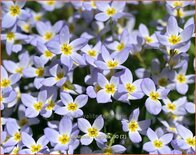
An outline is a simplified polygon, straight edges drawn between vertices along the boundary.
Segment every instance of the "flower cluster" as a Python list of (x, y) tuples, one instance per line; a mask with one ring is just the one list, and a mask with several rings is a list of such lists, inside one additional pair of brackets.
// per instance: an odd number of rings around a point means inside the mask
[[(108, 154), (117, 153), (183, 154), (195, 154), (196, 140), (193, 131), (194, 122), (192, 120), (195, 110), (193, 90), (194, 80), (193, 67), (194, 45), (192, 40), (194, 36), (195, 26), (193, 17), (194, 11), (194, 2), (185, 0), (156, 2), (122, 1), (72, 1), (68, 2), (49, 0), (51, 1), (2, 1), (2, 30), (1, 34), (2, 50), (1, 81), (1, 92), (0, 97), (2, 117), (0, 154), (45, 154), (104, 153)], [(146, 9), (152, 8), (160, 7), (160, 10), (151, 10), (156, 16), (147, 19), (148, 23), (141, 23), (143, 17), (138, 18), (140, 13)], [(117, 138), (119, 134), (125, 134), (124, 138)], [(95, 114), (96, 117), (88, 118), (89, 114)], [(150, 14), (148, 9), (146, 18)]]

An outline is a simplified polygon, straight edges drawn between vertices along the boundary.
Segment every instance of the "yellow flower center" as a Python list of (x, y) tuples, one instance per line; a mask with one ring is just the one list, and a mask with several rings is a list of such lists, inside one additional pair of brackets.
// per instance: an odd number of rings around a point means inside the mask
[(0, 103), (2, 103), (4, 99), (3, 98), (1, 94), (0, 96)]
[(49, 110), (53, 110), (53, 109), (55, 105), (55, 104), (51, 99), (48, 103), (47, 107), (46, 105), (46, 110), (51, 111)]
[(184, 12), (182, 8), (174, 10), (174, 15), (178, 17), (183, 18), (184, 16)]
[(98, 136), (98, 130), (96, 128), (92, 127), (93, 128), (88, 128), (88, 134), (89, 136), (94, 138)]
[(155, 101), (158, 101), (159, 96), (160, 96), (158, 92), (152, 91), (149, 96), (150, 98), (151, 99)]
[(130, 132), (136, 132), (139, 128), (139, 126), (137, 122), (133, 120), (129, 122), (128, 127)]
[(30, 25), (28, 24), (24, 24), (22, 28), (24, 32), (25, 31), (27, 33), (31, 32), (30, 31)]
[(107, 84), (105, 85), (105, 89), (106, 93), (110, 94), (114, 94), (116, 92), (116, 88), (114, 84), (110, 83), (112, 84)]
[(40, 67), (37, 69), (36, 69), (35, 73), (38, 77), (42, 77), (44, 74), (44, 68)]
[(4, 88), (8, 87), (9, 85), (10, 87), (11, 81), (8, 79), (2, 79), (1, 83), (1, 87)]
[(67, 107), (68, 111), (72, 111), (72, 112), (77, 110), (78, 109), (78, 105), (75, 103), (69, 102), (71, 103), (68, 103)]
[(14, 148), (11, 153), (12, 154), (18, 154), (19, 150), (19, 147), (14, 147)]
[(109, 147), (108, 147), (104, 150), (104, 154), (107, 155), (113, 154), (112, 153), (112, 149)]
[(12, 5), (11, 7), (10, 5), (9, 11), (12, 16), (14, 16), (14, 17), (19, 15), (21, 10), (20, 11), (20, 7), (17, 5)]
[(32, 145), (31, 147), (31, 151), (34, 153), (36, 153), (40, 151), (42, 147), (40, 146), (42, 145), (38, 144), (36, 145)]
[(92, 8), (96, 9), (96, 5), (95, 1), (91, 1), (91, 4)]
[(114, 60), (109, 60), (107, 63), (108, 68), (112, 69), (118, 66), (118, 62)]
[(95, 50), (89, 50), (87, 53), (89, 56), (94, 57), (98, 54), (97, 53)]
[(147, 43), (152, 43), (153, 41), (152, 37), (149, 36), (145, 37), (146, 44)]
[(163, 142), (159, 140), (154, 140), (153, 143), (154, 147), (158, 149), (163, 147)]
[(158, 80), (158, 84), (161, 86), (167, 86), (168, 82), (168, 80), (164, 77), (163, 77)]
[(176, 120), (178, 118), (177, 115), (176, 115), (172, 113), (170, 116), (169, 114), (169, 118), (173, 119), (171, 120)]
[(134, 85), (130, 83), (127, 83), (125, 87), (126, 87), (126, 89), (129, 93), (133, 93), (136, 89)]
[(58, 74), (57, 72), (56, 79), (57, 81), (61, 80), (64, 76), (64, 72), (59, 72)]
[(43, 105), (44, 104), (40, 101), (38, 102), (36, 102), (33, 106), (36, 111), (40, 111), (42, 109)]
[(18, 67), (15, 71), (16, 73), (23, 74), (23, 69), (25, 68), (21, 67)]
[(24, 118), (19, 121), (19, 125), (22, 126), (26, 125), (28, 123), (28, 119)]
[(42, 17), (41, 15), (35, 15), (34, 18), (35, 21), (40, 21)]
[(169, 43), (173, 45), (177, 44), (181, 41), (181, 37), (176, 35), (171, 35), (168, 39)]
[(172, 103), (168, 103), (167, 105), (167, 109), (171, 111), (177, 110), (176, 109), (176, 105)]
[(53, 0), (49, 0), (51, 1), (46, 1), (47, 5), (51, 6), (55, 4), (56, 2)]
[(182, 7), (183, 6), (183, 2), (181, 1), (174, 1), (173, 3), (173, 7)]
[(68, 56), (72, 54), (72, 47), (68, 44), (64, 43), (66, 44), (61, 45), (61, 51), (63, 54)]
[(70, 81), (66, 81), (62, 86), (62, 89), (65, 91), (74, 90), (74, 87)]
[(169, 131), (170, 130), (174, 132), (176, 132), (176, 128), (174, 127), (169, 127)]
[(68, 135), (64, 134), (60, 136), (59, 136), (58, 140), (60, 144), (64, 144), (63, 145), (68, 143), (70, 141), (70, 137)]
[(44, 55), (46, 58), (50, 58), (53, 57), (53, 53), (48, 50), (47, 49), (44, 53)]
[(195, 144), (196, 140), (195, 137), (191, 137), (186, 139), (186, 143), (190, 146), (195, 147), (196, 143)]
[(46, 32), (43, 37), (46, 41), (47, 41), (51, 40), (54, 35), (52, 32)]
[(123, 42), (121, 43), (119, 43), (116, 48), (117, 51), (122, 51), (123, 50), (125, 46)]
[(115, 8), (111, 8), (111, 7), (107, 9), (106, 12), (107, 16), (111, 16), (110, 17), (116, 14), (116, 9)]
[(8, 41), (12, 41), (15, 40), (15, 34), (12, 32), (8, 32), (6, 35), (6, 37)]
[(178, 74), (176, 78), (177, 82), (182, 83), (186, 83), (186, 79), (185, 75), (181, 74)]
[(14, 134), (14, 140), (18, 142), (21, 141), (21, 134), (18, 132)]

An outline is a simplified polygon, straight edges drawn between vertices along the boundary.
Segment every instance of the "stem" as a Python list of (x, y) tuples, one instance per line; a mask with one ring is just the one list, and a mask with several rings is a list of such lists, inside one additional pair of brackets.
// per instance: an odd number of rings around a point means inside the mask
[(137, 59), (138, 59), (141, 64), (142, 67), (146, 68), (147, 67), (144, 61), (144, 60), (141, 55), (140, 52), (137, 52), (135, 55)]
[(110, 140), (110, 142), (108, 146), (111, 147), (114, 142), (115, 137), (115, 133)]

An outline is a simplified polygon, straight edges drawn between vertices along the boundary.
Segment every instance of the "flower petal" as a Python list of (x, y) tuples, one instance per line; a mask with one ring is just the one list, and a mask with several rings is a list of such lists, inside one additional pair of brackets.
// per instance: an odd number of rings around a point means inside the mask
[(45, 128), (44, 131), (44, 133), (47, 138), (50, 142), (57, 143), (58, 141), (59, 134), (56, 130), (49, 128)]
[(156, 150), (153, 145), (152, 142), (148, 142), (143, 145), (143, 150), (147, 151), (148, 152), (152, 152)]
[(22, 132), (22, 140), (23, 144), (29, 148), (31, 148), (31, 145), (35, 145), (35, 142), (33, 138), (28, 134), (24, 132)]
[(139, 133), (140, 132), (129, 132), (129, 136), (130, 140), (134, 143), (138, 143), (142, 141), (142, 139)]
[(79, 118), (78, 121), (78, 126), (79, 128), (82, 132), (87, 133), (88, 132), (88, 128), (92, 127), (91, 126), (91, 125), (87, 120), (83, 118)]
[(150, 92), (155, 91), (156, 90), (154, 82), (149, 78), (145, 78), (145, 80), (144, 78), (141, 84), (142, 91), (148, 96), (149, 96)]
[(83, 107), (87, 102), (88, 100), (88, 96), (86, 95), (81, 95), (77, 96), (74, 102), (77, 103), (79, 108)]
[(90, 137), (86, 134), (82, 136), (80, 140), (82, 145), (88, 145), (92, 143), (93, 139), (93, 138)]
[(66, 116), (62, 118), (59, 124), (59, 130), (60, 134), (65, 134), (70, 135), (72, 130), (72, 122), (70, 118)]
[(71, 97), (72, 96), (67, 93), (61, 93), (60, 96), (61, 99), (64, 104), (66, 105), (71, 102), (73, 102), (73, 98)]
[(93, 127), (94, 127), (100, 131), (103, 127), (104, 125), (104, 121), (102, 116), (101, 115), (97, 117), (94, 122), (92, 126)]
[(147, 133), (148, 138), (152, 141), (155, 141), (153, 140), (158, 139), (157, 134), (150, 128), (148, 128)]

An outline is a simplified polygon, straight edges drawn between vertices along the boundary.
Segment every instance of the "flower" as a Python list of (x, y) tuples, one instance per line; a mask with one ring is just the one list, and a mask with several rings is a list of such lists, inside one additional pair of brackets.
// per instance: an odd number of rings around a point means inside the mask
[(8, 28), (12, 27), (16, 24), (17, 20), (24, 20), (30, 17), (30, 14), (26, 11), (23, 9), (22, 9), (24, 6), (26, 2), (27, 1), (17, 2), (19, 1), (13, 2), (14, 1), (10, 1), (8, 2), (3, 2), (3, 7), (5, 10), (5, 12), (3, 16), (2, 23), (2, 28)]
[(180, 70), (179, 68), (179, 72), (177, 72), (179, 73), (175, 72), (175, 76), (173, 80), (176, 84), (176, 88), (177, 92), (179, 92), (181, 94), (186, 94), (188, 90), (188, 84), (193, 83), (194, 83), (194, 77), (196, 77), (192, 74), (193, 75), (186, 75), (186, 71), (188, 66), (186, 65), (188, 65), (186, 61)]
[(45, 88), (45, 89), (47, 92), (47, 98), (43, 107), (42, 112), (41, 110), (41, 115), (46, 118), (48, 118), (52, 116), (53, 109), (54, 111), (57, 107), (56, 101), (58, 93), (57, 95), (57, 89), (55, 88)]
[(68, 78), (64, 77), (66, 76), (67, 68), (63, 66), (61, 69), (60, 65), (57, 64), (55, 65), (49, 69), (49, 73), (50, 73), (52, 77), (50, 77), (43, 79), (41, 83), (45, 86), (52, 86), (56, 84), (58, 86), (62, 86), (66, 80)]
[(20, 127), (29, 126), (35, 125), (40, 123), (38, 122), (40, 122), (38, 118), (27, 118), (25, 115), (26, 108), (25, 107), (23, 104), (20, 104), (18, 108), (18, 118), (17, 123), (18, 123)]
[(119, 82), (119, 78), (114, 76), (111, 77), (110, 81), (108, 81), (104, 75), (100, 73), (98, 73), (98, 76), (97, 81), (100, 88), (98, 92), (97, 93), (97, 102), (100, 103), (105, 103), (113, 101), (111, 100), (111, 96), (115, 97), (114, 96), (116, 95), (117, 91), (118, 87), (117, 89)]
[(194, 24), (190, 25), (187, 27), (182, 31), (180, 31), (180, 27), (179, 29), (177, 21), (174, 16), (170, 16), (168, 20), (167, 26), (167, 30), (165, 34), (166, 35), (162, 35), (158, 33), (157, 34), (157, 38), (160, 43), (161, 44), (170, 48), (170, 49), (174, 49), (178, 47), (180, 47), (186, 44), (192, 36), (192, 35), (194, 31)]
[(61, 100), (65, 106), (64, 107), (60, 107), (56, 109), (55, 113), (62, 115), (66, 115), (74, 118), (81, 117), (83, 115), (83, 111), (79, 108), (82, 108), (86, 104), (88, 100), (88, 96), (86, 95), (80, 95), (75, 98), (75, 99), (74, 101), (70, 94), (65, 93), (61, 93), (62, 94), (60, 96)]
[(116, 154), (125, 152), (126, 148), (123, 146), (119, 144), (114, 145), (110, 146), (109, 146), (104, 143), (98, 143), (97, 141), (97, 146), (101, 149), (100, 152), (101, 153), (108, 154), (112, 154), (116, 153)]
[(112, 50), (117, 53), (123, 51), (124, 49), (129, 47), (130, 46), (129, 41), (129, 34), (127, 30), (125, 29), (118, 37), (119, 41), (113, 41), (105, 46), (108, 46), (106, 47)]
[(72, 68), (74, 62), (78, 63), (79, 64), (85, 64), (85, 63), (82, 56), (76, 52), (79, 50), (87, 44), (87, 40), (83, 38), (79, 38), (70, 42), (70, 35), (69, 30), (67, 26), (64, 26), (60, 32), (59, 36), (56, 37), (59, 39), (54, 39), (50, 41), (46, 44), (48, 49), (55, 54), (60, 54), (61, 56), (61, 63), (65, 65), (69, 68)]
[(45, 23), (40, 21), (36, 23), (36, 28), (39, 34), (39, 36), (35, 36), (35, 38), (31, 41), (31, 45), (32, 44), (36, 46), (38, 43), (42, 43), (44, 44), (48, 42), (54, 38), (60, 31), (62, 28), (64, 23), (63, 21), (59, 21), (54, 24), (54, 26), (52, 26), (50, 22)]
[(38, 42), (37, 45), (38, 50), (42, 53), (41, 58), (45, 59), (47, 63), (50, 59), (51, 61), (53, 57), (54, 58), (55, 55), (50, 51), (48, 50), (46, 46), (42, 43)]
[(46, 11), (52, 11), (58, 8), (60, 8), (64, 5), (61, 5), (64, 3), (60, 2), (59, 2), (55, 0), (48, 0), (46, 1), (41, 1), (39, 2)]
[(186, 150), (188, 152), (189, 149), (190, 151), (191, 152), (195, 152), (195, 144), (196, 140), (194, 135), (193, 137), (193, 133), (188, 129), (183, 126), (184, 125), (178, 124), (176, 127), (177, 131), (181, 138), (182, 139), (177, 139), (176, 142), (179, 147), (183, 150)]
[(175, 115), (185, 115), (186, 113), (185, 109), (184, 107), (187, 99), (185, 98), (187, 97), (181, 97), (183, 98), (179, 98), (178, 100), (172, 102), (170, 99), (163, 99), (163, 101), (165, 105), (164, 107), (163, 105), (163, 109), (166, 113), (170, 113), (169, 112), (174, 114)]
[(16, 84), (19, 80), (20, 79), (20, 75), (18, 74), (13, 74), (9, 76), (8, 75), (8, 74), (4, 67), (2, 65), (1, 68), (1, 90), (4, 92), (8, 92), (12, 90), (12, 88), (13, 90), (12, 85)]
[(6, 51), (8, 55), (11, 55), (13, 51), (14, 52), (17, 53), (22, 50), (22, 45), (14, 42), (21, 40), (19, 41), (28, 40), (28, 36), (27, 35), (16, 32), (16, 26), (12, 27), (14, 28), (8, 30), (6, 33), (2, 34), (1, 35), (2, 42), (3, 41), (7, 42), (5, 43), (6, 45)]
[(140, 86), (142, 81), (143, 80), (139, 79), (133, 82), (133, 77), (132, 72), (128, 69), (126, 68), (120, 78), (120, 79), (122, 83), (118, 87), (118, 91), (119, 93), (123, 93), (124, 94), (120, 97), (120, 101), (122, 97), (122, 99), (131, 100), (135, 100), (143, 98), (144, 95), (142, 89), (141, 91), (141, 86)]
[(22, 140), (23, 144), (28, 148), (23, 150), (22, 150), (18, 153), (21, 154), (24, 150), (25, 154), (26, 154), (44, 153), (43, 151), (44, 149), (48, 143), (48, 141), (46, 137), (45, 136), (41, 136), (37, 141), (36, 143), (35, 140), (28, 134), (24, 132), (22, 132)]
[(11, 90), (12, 91), (4, 92), (6, 91), (1, 92), (0, 98), (1, 106), (1, 110), (3, 110), (5, 105), (8, 106), (9, 106), (10, 103), (16, 99), (17, 95), (17, 93), (15, 91)]
[(34, 97), (28, 94), (23, 94), (21, 95), (21, 99), (22, 103), (28, 108), (25, 111), (25, 116), (29, 118), (34, 118), (39, 115), (39, 114), (42, 110), (46, 101), (47, 97), (47, 91), (45, 90), (41, 91), (40, 91), (37, 98)]
[(160, 113), (162, 108), (161, 102), (158, 100), (163, 99), (165, 99), (167, 96), (170, 90), (169, 89), (159, 88), (157, 91), (154, 83), (150, 78), (146, 78), (142, 80), (141, 86), (142, 90), (148, 97), (145, 103), (146, 108), (151, 114), (156, 115)]
[(106, 134), (102, 132), (99, 131), (103, 128), (104, 122), (104, 121), (101, 115), (100, 116), (96, 118), (92, 126), (88, 121), (89, 120), (87, 120), (83, 118), (79, 118), (78, 121), (78, 126), (81, 131), (85, 133), (81, 138), (80, 140), (82, 144), (83, 145), (87, 145), (91, 144), (94, 139), (98, 142), (104, 142), (108, 141), (106, 139)]
[(18, 73), (20, 76), (21, 78), (23, 74), (23, 70), (29, 66), (30, 62), (30, 57), (28, 53), (26, 52), (19, 55), (19, 61), (20, 62), (16, 63), (10, 60), (5, 60), (4, 59), (3, 64), (7, 71), (11, 73), (14, 74)]
[(6, 128), (8, 133), (10, 136), (10, 138), (6, 141), (4, 145), (5, 147), (9, 147), (14, 146), (21, 142), (22, 139), (21, 132), (24, 132), (28, 130), (28, 128), (24, 127), (26, 128), (21, 128), (21, 130), (16, 121), (17, 120), (11, 120), (10, 118), (6, 124)]
[(53, 129), (49, 128), (45, 128), (44, 131), (44, 133), (47, 138), (50, 142), (50, 143), (55, 144), (54, 149), (55, 150), (61, 150), (59, 151), (63, 150), (67, 150), (69, 145), (70, 145), (75, 141), (73, 140), (77, 137), (77, 133), (76, 132), (72, 132), (72, 122), (70, 118), (68, 117), (64, 117), (60, 120), (59, 124), (59, 128), (58, 126), (59, 131), (57, 131)]
[(150, 142), (147, 142), (143, 145), (143, 149), (148, 152), (154, 154), (169, 154), (171, 153), (171, 149), (166, 145), (169, 144), (173, 138), (173, 134), (170, 133), (162, 135), (159, 137), (150, 127), (147, 131), (147, 135), (150, 140)]
[(37, 77), (34, 80), (34, 84), (37, 89), (38, 89), (42, 87), (42, 83), (41, 82), (45, 79), (43, 78), (46, 72), (46, 71), (45, 67), (44, 67), (47, 62), (46, 60), (41, 58), (42, 57), (34, 56), (33, 59), (35, 67), (29, 66), (23, 70), (24, 77), (28, 78), (32, 78)]
[(95, 19), (99, 21), (105, 22), (106, 21), (110, 18), (112, 18), (112, 20), (116, 20), (122, 17), (123, 15), (122, 11), (123, 11), (125, 6), (125, 2), (118, 2), (114, 1), (114, 3), (113, 1), (110, 5), (109, 2), (97, 2), (96, 5), (97, 9), (101, 11), (102, 11), (102, 12), (95, 15)]
[(129, 51), (128, 48), (125, 49), (119, 53), (112, 57), (108, 51), (103, 45), (101, 49), (102, 51), (102, 55), (101, 53), (103, 61), (99, 60), (95, 61), (95, 65), (99, 68), (103, 70), (119, 69), (121, 69), (125, 67), (121, 65), (127, 60), (127, 59), (129, 55)]
[(156, 47), (158, 46), (158, 41), (156, 37), (156, 34), (154, 34), (150, 35), (149, 32), (148, 28), (145, 26), (147, 25), (141, 24), (139, 26), (139, 32), (141, 36), (144, 40), (144, 44), (145, 42), (146, 44), (151, 46)]
[(101, 49), (101, 42), (99, 42), (93, 47), (89, 45), (88, 44), (81, 49), (82, 52), (84, 52), (86, 61), (91, 65), (94, 66), (96, 66), (94, 63), (97, 59), (101, 52), (100, 53)]
[(142, 136), (141, 138), (140, 133), (144, 133), (146, 129), (150, 126), (150, 120), (138, 121), (139, 114), (140, 112), (139, 108), (138, 108), (134, 110), (133, 111), (130, 116), (128, 121), (124, 119), (121, 121), (123, 128), (122, 126), (124, 132), (129, 132), (129, 136), (130, 140), (134, 143), (138, 143), (142, 141)]

